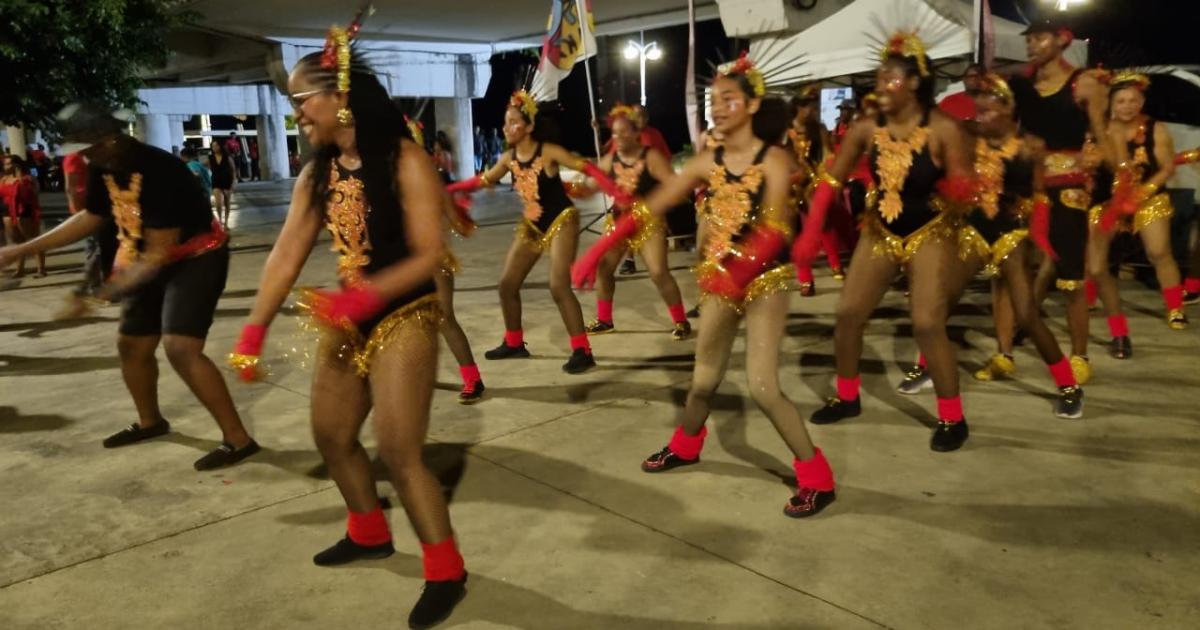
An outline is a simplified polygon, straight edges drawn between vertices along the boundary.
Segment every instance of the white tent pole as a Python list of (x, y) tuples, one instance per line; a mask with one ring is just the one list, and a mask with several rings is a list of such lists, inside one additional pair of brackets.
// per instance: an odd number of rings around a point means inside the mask
[(580, 17), (582, 62), (584, 63), (588, 95), (588, 100), (591, 114), (594, 145), (597, 159), (601, 157), (598, 123), (589, 64), (587, 44), (589, 32), (589, 23), (591, 16), (586, 7), (586, 3), (582, 0), (576, 0), (577, 13)]

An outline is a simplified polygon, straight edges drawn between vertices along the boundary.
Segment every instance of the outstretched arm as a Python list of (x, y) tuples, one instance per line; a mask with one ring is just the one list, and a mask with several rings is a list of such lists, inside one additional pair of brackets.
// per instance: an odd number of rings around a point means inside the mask
[(104, 224), (104, 218), (88, 212), (80, 211), (73, 215), (69, 219), (53, 229), (29, 241), (8, 247), (0, 248), (0, 269), (21, 258), (56, 249), (78, 241), (96, 232)]

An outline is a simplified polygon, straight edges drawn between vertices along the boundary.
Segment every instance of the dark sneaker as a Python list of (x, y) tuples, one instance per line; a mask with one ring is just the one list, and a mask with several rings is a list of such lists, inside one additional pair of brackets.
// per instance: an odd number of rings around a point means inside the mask
[(688, 339), (692, 333), (692, 328), (689, 322), (685, 321), (674, 324), (671, 334), (672, 340), (680, 341)]
[(1200, 292), (1186, 292), (1184, 296), (1184, 304), (1195, 304), (1200, 303)]
[(691, 460), (681, 458), (668, 447), (664, 447), (663, 449), (647, 458), (641, 465), (643, 471), (649, 473), (663, 472), (671, 469), (698, 463), (701, 459), (698, 457)]
[(918, 365), (912, 368), (905, 374), (905, 378), (899, 383), (896, 389), (899, 393), (907, 395), (914, 395), (933, 387), (932, 379), (927, 370)]
[(509, 346), (506, 342), (502, 342), (499, 346), (491, 350), (486, 351), (484, 355), (487, 360), (498, 360), (518, 358), (529, 358), (530, 354), (526, 347), (528, 345), (523, 343), (519, 346)]
[(1132, 355), (1132, 345), (1130, 337), (1126, 336), (1115, 337), (1110, 341), (1109, 352), (1110, 356), (1116, 359), (1129, 359)]
[(474, 404), (482, 399), (485, 388), (483, 381), (476, 381), (470, 386), (464, 385), (458, 397), (459, 404), (468, 405)]
[(318, 566), (337, 566), (360, 560), (376, 560), (386, 558), (394, 554), (395, 550), (391, 541), (378, 545), (360, 545), (352, 541), (348, 535), (332, 546), (316, 554), (313, 558), (313, 562)]
[(618, 271), (619, 275), (630, 275), (637, 272), (635, 261), (630, 258), (626, 258), (621, 264)]
[(408, 620), (409, 628), (415, 630), (422, 630), (433, 627), (445, 620), (451, 615), (455, 607), (466, 595), (465, 584), (468, 578), (465, 573), (461, 580), (434, 581), (426, 582), (421, 596), (411, 612)]
[(815, 296), (815, 288), (814, 283), (810, 282), (801, 282), (799, 285), (799, 292), (801, 296), (806, 297), (810, 297)]
[(931, 450), (939, 452), (949, 452), (959, 449), (967, 439), (969, 435), (969, 430), (965, 419), (958, 422), (951, 422), (939, 421), (931, 439), (930, 446)]
[(1056, 416), (1062, 418), (1077, 419), (1082, 417), (1083, 407), (1083, 400), (1084, 394), (1082, 388), (1075, 386), (1061, 387), (1059, 395), (1055, 401), (1054, 412)]
[(690, 319), (694, 319), (700, 317), (700, 312), (698, 304), (696, 307), (694, 307), (686, 313), (686, 317)]
[(167, 434), (170, 430), (169, 423), (165, 419), (149, 427), (144, 428), (137, 424), (133, 424), (126, 428), (104, 439), (102, 443), (104, 448), (114, 448), (132, 444)]
[(195, 471), (203, 471), (217, 469), (233, 465), (260, 451), (260, 446), (252, 439), (247, 445), (239, 449), (235, 449), (230, 443), (224, 442), (214, 450), (197, 460), (194, 464)]
[(597, 365), (592, 354), (583, 348), (579, 348), (574, 350), (567, 362), (563, 364), (562, 368), (564, 372), (571, 374), (580, 374), (586, 372)]
[(831, 424), (847, 418), (855, 417), (861, 414), (861, 398), (857, 398), (851, 401), (844, 401), (835, 397), (827, 400), (824, 407), (814, 412), (810, 418), (810, 422), (814, 424)]
[(615, 332), (615, 327), (612, 321), (607, 322), (602, 320), (597, 319), (588, 324), (585, 328), (586, 332), (590, 335), (595, 335)]
[(800, 487), (784, 507), (784, 515), (795, 518), (802, 518), (812, 516), (820, 512), (837, 498), (834, 490), (824, 491)]

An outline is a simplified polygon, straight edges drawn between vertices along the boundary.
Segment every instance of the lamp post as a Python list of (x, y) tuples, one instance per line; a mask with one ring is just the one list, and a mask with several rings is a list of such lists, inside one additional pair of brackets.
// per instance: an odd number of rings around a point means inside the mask
[(1053, 2), (1057, 10), (1062, 11), (1068, 11), (1072, 5), (1081, 4), (1085, 4), (1087, 0), (1043, 0), (1047, 2)]
[(644, 34), (639, 33), (639, 42), (628, 41), (623, 53), (625, 58), (631, 61), (638, 58), (640, 69), (640, 102), (643, 108), (646, 104), (646, 60), (655, 61), (661, 59), (662, 51), (658, 48), (657, 43), (652, 41), (648, 45), (644, 41)]

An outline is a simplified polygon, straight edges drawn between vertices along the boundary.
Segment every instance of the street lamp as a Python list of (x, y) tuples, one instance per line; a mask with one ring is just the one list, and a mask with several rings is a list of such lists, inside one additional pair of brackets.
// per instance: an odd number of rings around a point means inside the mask
[(646, 60), (656, 61), (662, 58), (662, 51), (658, 47), (656, 42), (644, 43), (644, 34), (639, 34), (640, 43), (629, 40), (623, 52), (625, 59), (630, 60), (638, 59), (640, 67), (640, 102), (643, 108), (646, 104)]
[(1081, 4), (1085, 4), (1088, 0), (1043, 0), (1045, 1), (1054, 3), (1056, 9), (1060, 11), (1067, 11), (1072, 5)]

